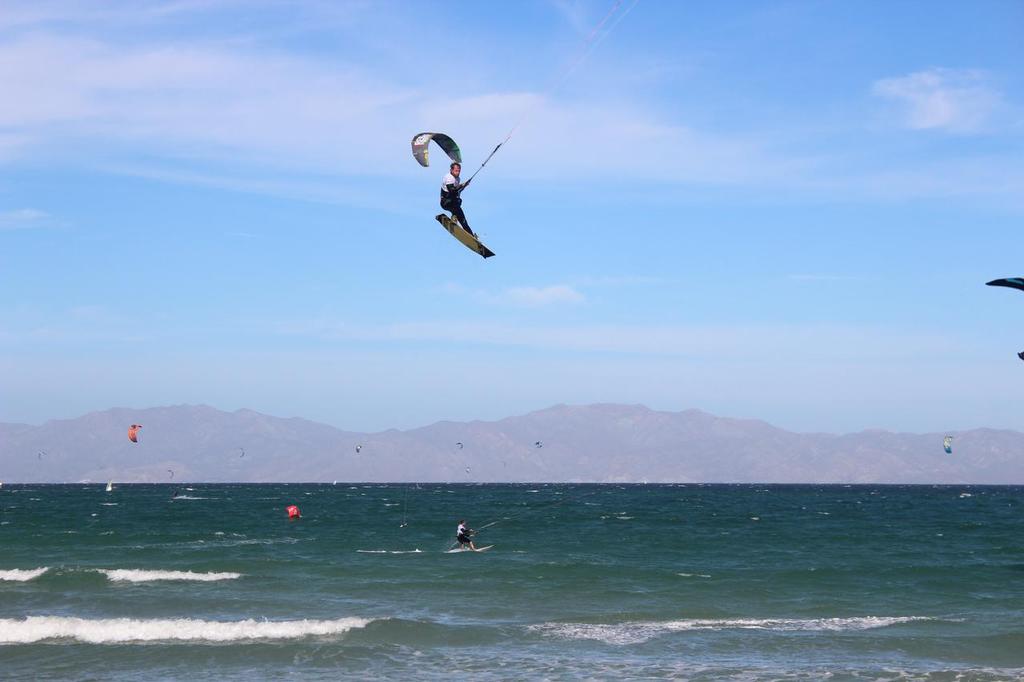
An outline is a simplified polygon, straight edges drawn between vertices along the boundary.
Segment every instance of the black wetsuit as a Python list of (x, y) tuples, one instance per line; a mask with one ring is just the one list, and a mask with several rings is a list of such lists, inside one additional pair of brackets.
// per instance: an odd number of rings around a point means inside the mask
[(475, 236), (475, 234), (471, 229), (462, 208), (462, 202), (460, 194), (465, 185), (460, 184), (450, 173), (446, 177), (442, 185), (440, 197), (440, 204), (443, 210), (449, 211), (458, 220), (460, 224), (466, 231)]

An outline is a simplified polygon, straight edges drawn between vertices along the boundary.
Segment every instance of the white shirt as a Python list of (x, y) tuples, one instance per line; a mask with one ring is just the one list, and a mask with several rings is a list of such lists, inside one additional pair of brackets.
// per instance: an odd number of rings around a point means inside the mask
[(466, 534), (466, 528), (464, 524), (459, 524), (457, 530), (457, 535), (462, 535)]
[(448, 191), (448, 186), (453, 185), (457, 187), (460, 183), (460, 180), (454, 176), (450, 171), (443, 179), (441, 187), (442, 191)]

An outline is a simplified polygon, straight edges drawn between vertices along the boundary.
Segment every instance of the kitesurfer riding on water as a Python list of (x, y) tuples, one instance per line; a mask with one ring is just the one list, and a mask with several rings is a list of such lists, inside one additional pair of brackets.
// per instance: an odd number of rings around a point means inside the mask
[(466, 526), (464, 520), (460, 520), (457, 529), (457, 538), (460, 548), (464, 548), (468, 545), (469, 549), (476, 551), (476, 548), (471, 539), (471, 537), (474, 531)]
[(441, 188), (440, 203), (443, 210), (450, 211), (464, 229), (471, 235), (476, 236), (470, 227), (461, 206), (462, 202), (460, 194), (471, 182), (460, 183), (459, 178), (461, 170), (461, 164), (453, 161), (450, 165), (450, 171), (443, 179)]

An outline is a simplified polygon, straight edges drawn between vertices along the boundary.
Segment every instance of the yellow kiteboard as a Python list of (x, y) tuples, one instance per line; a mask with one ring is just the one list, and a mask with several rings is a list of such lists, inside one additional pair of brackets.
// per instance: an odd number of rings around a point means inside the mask
[(454, 237), (466, 247), (482, 256), (485, 259), (495, 255), (494, 253), (477, 238), (469, 233), (454, 219), (444, 214), (439, 214), (435, 217), (441, 225)]

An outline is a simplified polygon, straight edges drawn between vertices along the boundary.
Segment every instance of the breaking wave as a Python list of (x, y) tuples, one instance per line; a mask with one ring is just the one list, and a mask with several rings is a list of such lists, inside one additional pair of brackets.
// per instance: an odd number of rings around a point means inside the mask
[(0, 619), (0, 644), (25, 644), (49, 640), (72, 640), (93, 644), (114, 644), (157, 641), (224, 642), (257, 640), (293, 639), (314, 636), (341, 635), (352, 629), (365, 627), (371, 620), (356, 618), (345, 618), (333, 620), (261, 621), (251, 619), (227, 622), (190, 619), (88, 619), (52, 616), (33, 616), (23, 619)]
[(24, 582), (32, 580), (42, 575), (48, 571), (48, 566), (34, 569), (20, 569), (0, 570), (0, 581), (5, 581)]
[(935, 618), (910, 616), (894, 617), (865, 616), (861, 617), (806, 619), (688, 619), (658, 622), (631, 622), (615, 624), (559, 623), (545, 623), (529, 626), (530, 630), (566, 639), (579, 639), (596, 640), (615, 645), (626, 645), (640, 643), (667, 633), (706, 630), (725, 630), (732, 629), (743, 630), (788, 631), (856, 631), (882, 628), (905, 623), (940, 620)]
[(99, 572), (104, 574), (110, 581), (117, 582), (185, 581), (191, 581), (208, 582), (238, 579), (243, 574), (232, 572), (211, 572), (203, 573), (188, 571), (148, 570), (126, 569), (95, 569)]

